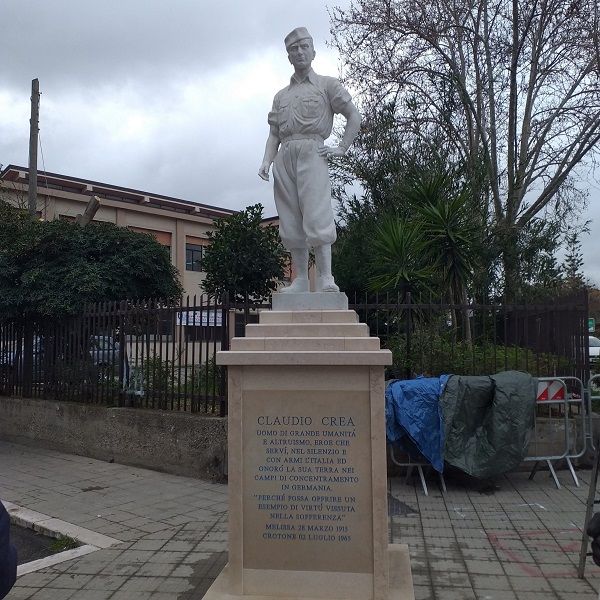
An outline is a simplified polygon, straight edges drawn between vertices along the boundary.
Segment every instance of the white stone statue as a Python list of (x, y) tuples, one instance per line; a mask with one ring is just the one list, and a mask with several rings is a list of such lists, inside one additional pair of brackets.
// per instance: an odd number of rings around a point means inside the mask
[[(310, 291), (308, 275), (309, 249), (313, 248), (317, 271), (317, 292), (339, 292), (331, 271), (331, 246), (337, 237), (331, 204), (331, 186), (329, 177), (328, 158), (332, 156), (343, 156), (358, 134), (361, 117), (350, 96), (337, 79), (316, 74), (310, 65), (316, 55), (311, 37), (306, 28), (301, 27), (294, 30), (284, 39), (288, 57), (295, 70), (289, 85), (276, 94), (268, 119), (270, 128), (259, 176), (268, 182), (270, 167), (273, 163), (275, 205), (280, 219), (280, 235), (284, 246), (290, 251), (297, 275), (290, 286), (282, 289), (280, 293), (298, 293)], [(346, 117), (346, 126), (342, 141), (337, 147), (324, 146), (324, 141), (332, 133), (333, 117), (338, 113)]]

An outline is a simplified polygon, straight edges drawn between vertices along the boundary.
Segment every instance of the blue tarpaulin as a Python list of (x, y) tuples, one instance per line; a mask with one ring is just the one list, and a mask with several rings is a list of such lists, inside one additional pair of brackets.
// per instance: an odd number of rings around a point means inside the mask
[(486, 478), (506, 472), (518, 466), (527, 454), (532, 430), (537, 388), (537, 380), (527, 373), (509, 370), (492, 376), (459, 376), (443, 375), (438, 378), (419, 377), (413, 380), (397, 380), (389, 383), (385, 392), (386, 435), (389, 442), (398, 445), (416, 460), (426, 459), (438, 472), (443, 472), (444, 462), (475, 477)]
[(401, 380), (391, 382), (387, 387), (385, 397), (386, 425), (386, 435), (389, 442), (402, 442), (403, 437), (408, 436), (416, 446), (425, 459), (439, 472), (443, 472), (443, 424), (439, 398), (450, 375), (443, 375), (439, 378), (428, 378), (422, 377), (412, 380)]

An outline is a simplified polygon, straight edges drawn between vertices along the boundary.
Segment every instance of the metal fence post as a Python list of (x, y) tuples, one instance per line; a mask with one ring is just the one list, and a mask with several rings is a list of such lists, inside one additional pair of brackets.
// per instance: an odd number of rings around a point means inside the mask
[(405, 302), (407, 306), (406, 311), (406, 355), (407, 363), (405, 367), (405, 379), (412, 379), (412, 371), (410, 366), (410, 362), (412, 346), (412, 321), (411, 292), (407, 292), (405, 298)]

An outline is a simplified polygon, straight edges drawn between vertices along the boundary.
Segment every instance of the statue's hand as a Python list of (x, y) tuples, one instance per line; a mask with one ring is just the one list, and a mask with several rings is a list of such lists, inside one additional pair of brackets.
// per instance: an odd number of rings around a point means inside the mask
[(258, 174), (260, 178), (266, 181), (269, 181), (270, 177), (269, 178), (270, 163), (263, 163), (260, 168)]
[(317, 150), (318, 155), (324, 158), (336, 157), (340, 157), (345, 155), (347, 149), (342, 146), (330, 147), (332, 146), (323, 146), (316, 149)]

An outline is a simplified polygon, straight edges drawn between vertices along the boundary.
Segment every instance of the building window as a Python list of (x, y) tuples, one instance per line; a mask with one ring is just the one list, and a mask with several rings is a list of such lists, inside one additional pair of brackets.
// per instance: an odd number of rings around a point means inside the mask
[(201, 263), (203, 256), (205, 246), (190, 243), (186, 243), (186, 271), (203, 271)]
[(222, 341), (222, 328), (213, 326), (185, 326), (185, 339), (189, 342), (199, 342), (203, 341), (216, 342)]
[(167, 247), (171, 248), (172, 232), (153, 230), (129, 225), (128, 228), (132, 231), (140, 233), (144, 233), (153, 235), (157, 240), (158, 242)]

